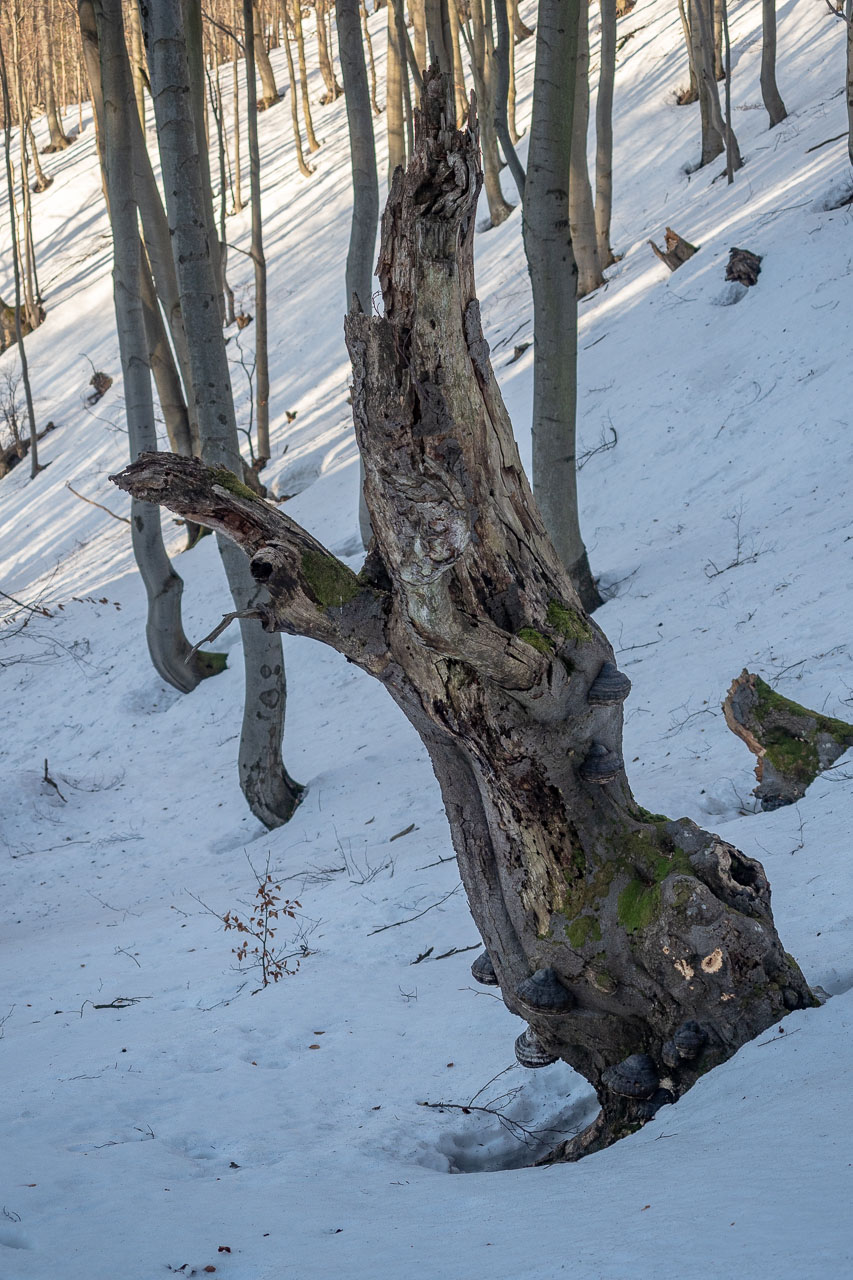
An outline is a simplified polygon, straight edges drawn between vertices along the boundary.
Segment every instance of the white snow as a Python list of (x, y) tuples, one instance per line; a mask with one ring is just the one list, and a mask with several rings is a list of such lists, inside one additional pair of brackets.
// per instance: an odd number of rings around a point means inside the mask
[[(575, 1166), (521, 1167), (595, 1112), (589, 1087), (564, 1064), (532, 1073), (511, 1064), (519, 1022), (468, 974), (475, 951), (434, 959), (479, 941), (459, 884), (437, 787), (418, 738), (378, 685), (320, 645), (287, 638), (287, 765), (309, 790), (291, 823), (269, 834), (246, 813), (234, 765), (242, 685), (239, 632), (233, 626), (215, 646), (230, 651), (229, 671), (184, 698), (158, 682), (144, 648), (144, 594), (133, 567), (126, 526), (72, 496), (65, 483), (124, 515), (128, 502), (106, 479), (127, 460), (110, 282), (111, 252), (90, 123), (71, 150), (44, 160), (56, 183), (36, 200), (35, 235), (49, 318), (27, 341), (40, 421), (58, 424), (40, 447), (49, 469), (30, 482), (24, 465), (0, 482), (0, 590), (50, 613), (30, 614), (1, 599), (0, 1018), (2, 1081), (0, 1272), (4, 1280), (144, 1280), (211, 1269), (231, 1280), (395, 1280), (415, 1274), (427, 1280), (828, 1278), (853, 1274), (850, 1052), (853, 1015), (853, 790), (849, 756), (820, 778), (795, 808), (754, 813), (750, 755), (725, 727), (718, 704), (745, 665), (802, 703), (853, 720), (849, 394), (846, 310), (853, 270), (850, 206), (831, 208), (852, 186), (845, 140), (808, 150), (845, 129), (843, 29), (817, 0), (779, 4), (779, 84), (791, 116), (770, 133), (758, 89), (760, 5), (732, 4), (735, 124), (747, 165), (728, 188), (718, 163), (688, 177), (698, 153), (698, 108), (673, 105), (687, 72), (676, 10), (661, 0), (643, 0), (621, 24), (617, 87), (614, 241), (623, 256), (605, 288), (581, 305), (581, 454), (617, 434), (617, 445), (586, 460), (579, 481), (590, 560), (611, 597), (597, 615), (633, 682), (624, 749), (638, 800), (652, 810), (693, 816), (765, 863), (783, 941), (831, 998), (822, 1009), (792, 1014), (632, 1138)], [(357, 566), (357, 458), (349, 416), (342, 320), (349, 191), (346, 121), (342, 102), (315, 111), (322, 147), (310, 182), (296, 171), (286, 102), (260, 117), (265, 233), (270, 269), (273, 459), (263, 478), (291, 498), (286, 511)], [(533, 336), (518, 209), (503, 227), (478, 235), (478, 279), (487, 337), (526, 460), (529, 456), (532, 350), (510, 364), (513, 346)], [(246, 854), (302, 904), (279, 937), (307, 951), (296, 974), (253, 996), (258, 974), (236, 970), (232, 935), (200, 904), (244, 914), (254, 888)], [(213, 539), (181, 555), (182, 533), (165, 515), (163, 527), (185, 585), (185, 626), (195, 639), (230, 607)], [(671, 224), (701, 251), (672, 277), (646, 246)], [(724, 268), (732, 244), (764, 255), (759, 285), (744, 292), (725, 287)], [(423, 1108), (421, 1102), (469, 1103), (501, 1100), (510, 1127), (491, 1114)], [(527, 120), (534, 48), (518, 47), (520, 117)], [(249, 263), (234, 252), (229, 265), (238, 297), (252, 311)], [(91, 366), (116, 379), (94, 410), (83, 407)], [(1, 201), (3, 296), (9, 297), (8, 206)], [(232, 343), (239, 414), (246, 420), (248, 390)], [(230, 242), (246, 247), (249, 211), (228, 223)], [(0, 373), (17, 367), (14, 347), (0, 359)]]

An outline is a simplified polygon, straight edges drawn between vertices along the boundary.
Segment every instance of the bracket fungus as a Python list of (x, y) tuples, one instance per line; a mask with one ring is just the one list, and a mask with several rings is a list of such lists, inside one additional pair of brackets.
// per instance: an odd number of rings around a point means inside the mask
[(582, 779), (587, 782), (602, 785), (609, 783), (619, 776), (625, 767), (621, 756), (600, 743), (594, 742), (590, 747), (586, 757), (579, 769), (579, 773)]
[(520, 1065), (529, 1069), (536, 1069), (551, 1065), (558, 1060), (558, 1055), (545, 1048), (537, 1038), (533, 1029), (528, 1026), (522, 1034), (518, 1036), (515, 1042), (515, 1052), (517, 1061)]
[(489, 952), (486, 950), (475, 960), (471, 967), (471, 974), (476, 981), (484, 985), (495, 986), (499, 985), (497, 977)]
[(606, 1070), (602, 1076), (603, 1083), (614, 1092), (621, 1096), (638, 1099), (650, 1099), (657, 1091), (660, 1083), (657, 1069), (653, 1059), (647, 1054), (640, 1053), (632, 1055)]
[(557, 1015), (567, 1013), (575, 1004), (574, 998), (560, 980), (555, 969), (549, 967), (536, 970), (533, 975), (520, 983), (516, 994), (520, 1003), (536, 1014)]
[(631, 690), (631, 680), (619, 670), (613, 662), (605, 661), (588, 691), (587, 700), (591, 705), (605, 706), (619, 704), (627, 698)]

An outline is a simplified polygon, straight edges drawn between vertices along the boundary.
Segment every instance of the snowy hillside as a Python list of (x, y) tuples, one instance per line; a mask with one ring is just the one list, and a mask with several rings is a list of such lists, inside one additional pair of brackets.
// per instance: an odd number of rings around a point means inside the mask
[[(718, 164), (688, 176), (699, 150), (698, 107), (673, 103), (688, 74), (678, 14), (672, 0), (641, 0), (621, 25), (616, 87), (614, 246), (624, 257), (581, 308), (579, 486), (589, 559), (608, 599), (596, 616), (634, 684), (626, 713), (625, 758), (638, 801), (653, 811), (690, 815), (765, 864), (781, 939), (830, 999), (823, 1008), (792, 1014), (632, 1137), (573, 1166), (522, 1167), (593, 1117), (596, 1103), (587, 1083), (562, 1063), (535, 1073), (514, 1065), (519, 1021), (468, 972), (478, 940), (458, 878), (437, 786), (421, 742), (378, 684), (326, 648), (287, 637), (287, 769), (308, 788), (293, 821), (270, 834), (249, 815), (237, 783), (236, 753), (243, 685), (237, 626), (216, 643), (231, 654), (228, 671), (183, 697), (157, 680), (145, 650), (145, 595), (134, 568), (127, 526), (71, 494), (66, 484), (125, 517), (130, 503), (106, 478), (128, 460), (112, 302), (111, 251), (91, 124), (68, 151), (44, 159), (56, 182), (35, 200), (35, 234), (48, 320), (26, 340), (40, 424), (57, 423), (39, 449), (49, 468), (31, 482), (22, 466), (0, 481), (0, 1076), (0, 1276), (5, 1280), (144, 1280), (212, 1271), (231, 1280), (546, 1280), (563, 1275), (580, 1280), (807, 1280), (853, 1274), (850, 1204), (853, 1193), (853, 769), (848, 755), (794, 807), (755, 813), (751, 756), (725, 726), (719, 703), (744, 666), (804, 704), (853, 721), (853, 522), (846, 315), (853, 264), (849, 167), (844, 131), (844, 32), (817, 0), (780, 2), (778, 80), (790, 117), (770, 133), (759, 93), (760, 5), (740, 0), (731, 7), (734, 121), (746, 165), (728, 187)], [(315, 111), (322, 146), (310, 181), (297, 173), (287, 101), (260, 116), (265, 242), (269, 262), (272, 460), (263, 477), (295, 519), (358, 568), (357, 455), (349, 414), (342, 317), (351, 184), (343, 100)], [(527, 464), (532, 368), (530, 298), (517, 208), (505, 225), (477, 236), (478, 283), (487, 340)], [(256, 995), (257, 973), (239, 970), (218, 915), (246, 909), (268, 856), (283, 893), (301, 904), (279, 934), (299, 960), (298, 972)], [(213, 538), (182, 555), (183, 532), (164, 514), (164, 532), (185, 586), (184, 626), (195, 641), (231, 607)], [(669, 225), (701, 248), (671, 276), (646, 245)], [(763, 255), (760, 282), (741, 297), (723, 279), (730, 246)], [(517, 47), (520, 119), (529, 115), (534, 40)], [(232, 252), (229, 267), (238, 300), (253, 308), (249, 260)], [(93, 365), (115, 381), (94, 409), (83, 404)], [(237, 413), (248, 411), (247, 381), (231, 343)], [(248, 246), (249, 210), (228, 223), (232, 244)], [(0, 200), (0, 264), (8, 270), (8, 206)], [(0, 358), (0, 373), (17, 367), (14, 347)]]

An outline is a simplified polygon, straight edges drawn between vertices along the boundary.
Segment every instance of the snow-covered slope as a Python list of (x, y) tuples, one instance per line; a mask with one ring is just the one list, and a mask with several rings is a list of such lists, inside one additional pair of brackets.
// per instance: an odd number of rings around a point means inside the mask
[[(127, 459), (112, 312), (109, 244), (90, 125), (72, 149), (45, 162), (57, 181), (37, 202), (36, 236), (49, 320), (27, 340), (40, 420), (58, 424), (41, 446), (48, 469), (31, 483), (22, 467), (0, 482), (0, 590), (50, 615), (1, 607), (0, 1071), (0, 1274), (7, 1280), (142, 1280), (209, 1269), (232, 1280), (441, 1279), (836, 1277), (850, 1273), (853, 788), (849, 760), (818, 780), (797, 808), (753, 814), (750, 756), (725, 728), (718, 703), (744, 665), (800, 701), (853, 720), (849, 400), (845, 313), (853, 268), (850, 206), (828, 211), (850, 176), (844, 140), (811, 149), (845, 129), (843, 32), (817, 0), (779, 4), (779, 81), (790, 119), (768, 133), (758, 87), (760, 6), (732, 4), (735, 124), (747, 163), (730, 188), (711, 171), (686, 175), (698, 151), (698, 110), (672, 101), (687, 76), (676, 9), (662, 0), (643, 0), (621, 24), (617, 92), (614, 242), (623, 255), (607, 286), (581, 306), (581, 452), (617, 436), (617, 444), (585, 461), (579, 483), (591, 562), (611, 597), (598, 615), (634, 684), (626, 722), (626, 758), (639, 801), (656, 811), (692, 815), (765, 863), (784, 942), (832, 998), (822, 1010), (794, 1013), (631, 1139), (574, 1167), (523, 1168), (538, 1152), (585, 1123), (595, 1109), (587, 1086), (563, 1064), (535, 1073), (511, 1065), (518, 1021), (468, 974), (477, 938), (459, 884), (436, 785), (418, 739), (379, 687), (331, 652), (286, 638), (289, 690), (286, 761), (309, 790), (291, 824), (268, 834), (246, 814), (234, 768), (242, 681), (237, 629), (224, 633), (231, 668), (185, 698), (159, 684), (144, 651), (144, 594), (133, 569), (126, 526), (72, 496), (66, 484), (126, 515), (126, 500), (105, 479)], [(297, 174), (286, 103), (260, 117), (266, 236), (270, 266), (273, 460), (264, 479), (291, 497), (287, 511), (357, 565), (357, 461), (349, 417), (341, 312), (349, 211), (346, 125), (341, 102), (316, 111), (323, 146), (310, 182)], [(524, 455), (528, 457), (532, 351), (510, 364), (513, 348), (532, 335), (518, 211), (478, 240), (478, 277), (487, 334)], [(279, 936), (303, 955), (298, 973), (255, 996), (256, 973), (235, 971), (231, 935), (208, 910), (245, 912), (254, 887), (247, 857), (260, 869), (269, 861), (300, 908)], [(181, 556), (181, 529), (163, 521), (185, 587), (187, 633), (203, 636), (229, 606), (212, 538)], [(722, 273), (732, 244), (764, 255), (760, 283), (734, 304)], [(644, 243), (670, 224), (701, 250), (671, 277)], [(92, 361), (116, 381), (93, 411), (83, 407)], [(528, 113), (534, 41), (518, 47), (520, 113)], [(251, 310), (249, 264), (231, 254), (235, 288)], [(247, 385), (232, 343), (238, 407), (246, 418)], [(248, 213), (228, 223), (232, 244), (247, 245)], [(470, 1103), (490, 1111), (424, 1108), (422, 1102)]]

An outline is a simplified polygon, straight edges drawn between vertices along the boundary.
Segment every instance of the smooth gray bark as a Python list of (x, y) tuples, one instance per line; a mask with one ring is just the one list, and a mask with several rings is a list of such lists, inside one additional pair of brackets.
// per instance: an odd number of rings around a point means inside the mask
[(725, 151), (724, 131), (716, 125), (711, 98), (711, 84), (716, 91), (716, 84), (712, 72), (706, 68), (706, 53), (702, 36), (703, 27), (702, 18), (707, 0), (689, 0), (689, 25), (694, 67), (696, 75), (700, 113), (701, 142), (699, 167), (703, 167)]
[(760, 81), (763, 102), (769, 116), (771, 129), (782, 122), (788, 115), (776, 82), (776, 0), (762, 0), (762, 49)]
[(853, 0), (846, 0), (844, 11), (847, 27), (846, 92), (848, 124), (848, 156), (853, 166)]
[[(222, 258), (213, 204), (208, 138), (205, 121), (205, 87), (203, 37), (203, 25), (201, 0), (182, 0), (182, 11), (184, 26), (184, 38), (190, 72), (190, 92), (192, 96), (192, 117), (196, 132), (198, 157), (202, 179), (202, 201), (210, 256), (218, 287), (217, 302), (220, 318), (220, 323), (224, 323), (226, 310), (225, 306)], [(141, 12), (146, 0), (138, 0)]]
[(139, 243), (140, 263), (139, 269), (140, 291), (151, 368), (172, 452), (192, 457), (193, 445), (188, 411), (181, 381), (168, 339), (166, 328), (159, 305), (144, 245)]
[(522, 200), (524, 195), (524, 171), (514, 146), (509, 115), (509, 101), (511, 80), (512, 38), (509, 19), (508, 0), (495, 0), (497, 39), (495, 47), (495, 129), (507, 164)]
[[(492, 22), (491, 0), (469, 0), (470, 24), (470, 68), (474, 84), (480, 123), (480, 135), (484, 172), (484, 190), (486, 195), (491, 225), (498, 226), (509, 217), (513, 207), (503, 196), (500, 177), (501, 164), (498, 152), (495, 125), (497, 107), (495, 79), (495, 49)], [(459, 0), (450, 0), (455, 6)]]
[(254, 326), (256, 375), (256, 404), (257, 456), (255, 460), (256, 469), (260, 471), (269, 460), (271, 453), (269, 430), (269, 395), (267, 274), (263, 243), (258, 126), (258, 109), (253, 51), (256, 45), (254, 23), (257, 6), (252, 0), (244, 0), (243, 9), (245, 41), (247, 85), (247, 121), (251, 198), (251, 231), (250, 254), (253, 263), (255, 291), (255, 322)]
[(34, 16), (39, 45), (45, 113), (49, 131), (50, 142), (45, 150), (49, 152), (56, 152), (64, 149), (71, 145), (72, 140), (65, 135), (57, 109), (51, 41), (51, 25), (47, 0), (39, 0), (38, 8)]
[[(378, 177), (370, 96), (361, 33), (359, 0), (337, 0), (336, 10), (338, 37), (349, 133), (353, 182), (353, 210), (346, 266), (346, 311), (356, 306), (368, 315), (372, 313), (373, 267), (379, 212)], [(360, 463), (359, 508), (359, 526), (364, 547), (369, 547), (371, 533), (369, 514), (364, 496), (364, 464)]]
[[(141, 453), (157, 449), (148, 342), (140, 284), (142, 263), (133, 177), (134, 149), (127, 125), (130, 116), (139, 116), (126, 53), (121, 0), (95, 0), (94, 8), (99, 42), (103, 107), (103, 161), (114, 250), (114, 301), (124, 386), (125, 410), (131, 461)], [(158, 505), (132, 499), (131, 525), (134, 556), (147, 593), (146, 639), (152, 663), (162, 679), (182, 692), (191, 692), (204, 677), (225, 669), (224, 654), (193, 654), (181, 622), (182, 581), (172, 567), (163, 542)]]
[(731, 180), (731, 174), (742, 167), (742, 160), (736, 138), (729, 121), (724, 120), (720, 102), (718, 86), (714, 70), (714, 53), (711, 28), (711, 16), (704, 0), (695, 0), (695, 7), (699, 30), (702, 53), (701, 70), (701, 79), (707, 91), (707, 104), (713, 129), (719, 137), (727, 156), (727, 164)]
[(548, 532), (588, 612), (600, 603), (580, 530), (576, 476), (577, 336), (577, 270), (570, 231), (567, 157), (571, 154), (574, 93), (573, 76), (577, 58), (580, 0), (541, 0), (537, 27), (533, 103), (523, 209), (523, 235), (533, 294), (534, 314), (533, 491)]
[[(235, 413), (227, 358), (217, 305), (218, 285), (208, 245), (204, 204), (204, 175), (193, 117), (189, 67), (179, 0), (160, 0), (144, 11), (151, 82), (169, 220), (192, 367), (203, 459), (218, 468), (225, 486), (238, 484), (241, 467)], [(253, 617), (240, 619), (246, 677), (244, 711), (239, 750), (239, 781), (253, 814), (269, 827), (279, 825), (290, 817), (302, 790), (285, 772), (281, 752), (286, 694), (280, 637), (265, 633)], [(242, 613), (255, 609), (263, 597), (236, 549), (224, 539), (219, 546), (236, 609)]]
[(27, 409), (29, 431), (31, 467), (30, 474), (33, 479), (41, 469), (38, 460), (38, 436), (30, 382), (28, 362), (23, 340), (21, 275), (14, 195), (14, 176), (11, 155), (11, 122), (12, 118), (5, 53), (0, 37), (0, 80), (2, 87), (3, 113), (7, 126), (4, 130), (4, 148), (9, 208), (12, 258), (15, 293), (14, 310), (14, 328)]
[(617, 17), (615, 0), (600, 0), (601, 28), (601, 48), (598, 90), (596, 104), (595, 226), (599, 259), (602, 270), (615, 261), (611, 243), (612, 190), (613, 168), (613, 128), (612, 117), (615, 74)]
[(578, 268), (578, 297), (584, 297), (604, 283), (598, 251), (595, 214), (587, 158), (587, 150), (589, 119), (589, 0), (580, 0), (578, 46), (574, 84), (574, 102), (569, 183), (569, 213), (572, 241)]

